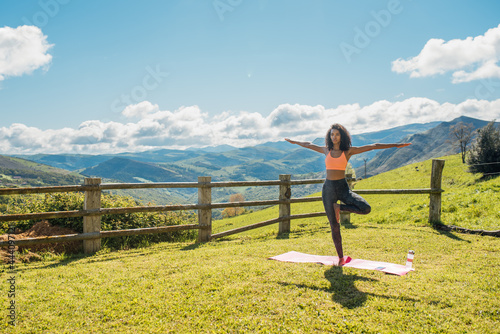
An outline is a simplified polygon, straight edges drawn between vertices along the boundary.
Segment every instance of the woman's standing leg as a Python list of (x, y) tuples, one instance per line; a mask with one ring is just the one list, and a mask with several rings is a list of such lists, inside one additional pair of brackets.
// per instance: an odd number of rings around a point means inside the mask
[(340, 231), (340, 225), (337, 219), (335, 214), (334, 205), (338, 200), (337, 190), (335, 186), (336, 181), (326, 180), (323, 186), (322, 195), (323, 202), (326, 214), (328, 218), (331, 228), (332, 237), (339, 259), (343, 259), (343, 254), (342, 239)]

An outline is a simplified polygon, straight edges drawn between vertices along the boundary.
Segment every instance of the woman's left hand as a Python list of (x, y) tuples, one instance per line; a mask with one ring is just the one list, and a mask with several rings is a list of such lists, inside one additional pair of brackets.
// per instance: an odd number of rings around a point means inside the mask
[(402, 143), (404, 144), (399, 144), (395, 147), (400, 148), (405, 147), (411, 145), (411, 143)]

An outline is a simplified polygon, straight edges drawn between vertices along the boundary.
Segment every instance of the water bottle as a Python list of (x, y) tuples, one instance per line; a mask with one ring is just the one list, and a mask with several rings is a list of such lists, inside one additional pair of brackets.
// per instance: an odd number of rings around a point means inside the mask
[(414, 252), (413, 250), (409, 250), (407, 257), (406, 266), (407, 269), (411, 269), (412, 268), (412, 264), (414, 257)]

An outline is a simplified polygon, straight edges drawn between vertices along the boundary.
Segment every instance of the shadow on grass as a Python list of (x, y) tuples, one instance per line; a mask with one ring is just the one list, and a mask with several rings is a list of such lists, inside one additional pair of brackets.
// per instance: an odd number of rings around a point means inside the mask
[(333, 267), (325, 271), (325, 277), (331, 284), (330, 288), (325, 289), (320, 287), (301, 284), (294, 284), (282, 282), (279, 282), (280, 285), (294, 285), (299, 288), (307, 288), (313, 290), (321, 290), (329, 293), (333, 292), (332, 300), (346, 308), (351, 309), (363, 306), (366, 301), (369, 294), (359, 290), (356, 288), (355, 283), (357, 280), (366, 281), (377, 281), (376, 279), (368, 278), (356, 275), (343, 275), (343, 267)]
[[(182, 249), (179, 249), (184, 251), (197, 249), (204, 245), (206, 243), (200, 242), (195, 242), (194, 244), (188, 245), (181, 248)], [(228, 241), (231, 239), (219, 238), (221, 239), (217, 239), (217, 241)]]
[(399, 296), (388, 296), (365, 292), (358, 289), (355, 284), (356, 281), (367, 281), (376, 282), (379, 280), (354, 274), (344, 274), (343, 268), (334, 266), (324, 272), (325, 277), (330, 283), (330, 288), (323, 288), (302, 284), (293, 284), (285, 282), (277, 282), (281, 285), (286, 286), (293, 285), (299, 288), (305, 288), (313, 290), (320, 290), (329, 293), (333, 293), (332, 297), (332, 301), (339, 304), (348, 309), (354, 309), (362, 306), (366, 303), (368, 296), (372, 296), (380, 298), (391, 299), (398, 299), (413, 302), (417, 302), (417, 299), (407, 298), (403, 298)]
[(450, 238), (454, 240), (461, 241), (469, 243), (471, 243), (471, 241), (463, 239), (448, 231), (444, 231), (442, 230), (436, 229), (440, 234)]
[(27, 263), (22, 264), (18, 263), (14, 264), (15, 272), (22, 272), (31, 270), (36, 269), (46, 269), (55, 268), (67, 265), (73, 262), (75, 262), (83, 259), (92, 257), (94, 255), (89, 255), (82, 253), (75, 254), (69, 254), (59, 259), (49, 260), (50, 263), (47, 264), (45, 260), (34, 261)]
[(377, 281), (377, 280), (353, 274), (347, 275), (343, 273), (343, 268), (334, 266), (324, 272), (325, 277), (331, 284), (329, 291), (333, 292), (332, 300), (346, 308), (351, 309), (363, 306), (367, 299), (368, 293), (358, 290), (355, 285), (355, 282), (359, 280), (364, 281)]
[(343, 220), (345, 221), (341, 221), (341, 224), (344, 228), (349, 229), (356, 229), (359, 227), (351, 223), (351, 221)]
[(280, 240), (285, 239), (290, 239), (290, 232), (285, 232), (287, 233), (278, 233), (276, 237), (276, 239)]
[(139, 249), (117, 250), (112, 250), (108, 253), (99, 254), (87, 254), (81, 253), (75, 254), (71, 254), (62, 259), (49, 260), (50, 264), (43, 261), (31, 262), (29, 267), (17, 267), (16, 272), (28, 271), (35, 269), (49, 269), (67, 265), (81, 261), (86, 261), (86, 263), (104, 262), (113, 261), (126, 258), (132, 258), (145, 257), (151, 254), (155, 254), (155, 251), (147, 251), (148, 250), (143, 248)]
[(293, 239), (305, 236), (313, 235), (318, 233), (319, 232), (325, 232), (330, 231), (330, 226), (322, 226), (311, 229), (305, 224), (301, 224), (296, 227), (292, 225), (291, 232), (285, 233), (279, 233), (275, 236), (277, 240), (288, 239)]
[(329, 291), (333, 292), (332, 299), (335, 302), (341, 304), (344, 308), (352, 309), (363, 306), (366, 301), (368, 296), (372, 296), (380, 298), (391, 299), (397, 299), (412, 302), (417, 302), (418, 300), (411, 298), (406, 298), (399, 296), (388, 296), (365, 292), (358, 290), (355, 285), (355, 281), (378, 281), (378, 280), (353, 274), (349, 274), (347, 275), (343, 273), (343, 267), (335, 267), (335, 266), (325, 271), (325, 277), (331, 284)]
[(497, 172), (496, 172), (492, 174), (484, 174), (479, 178), (475, 180), (475, 184), (478, 184), (500, 177), (499, 173)]
[(445, 225), (442, 223), (436, 223), (432, 225), (433, 229), (442, 235), (454, 240), (461, 241), (469, 243), (471, 243), (471, 241), (463, 239), (459, 237), (447, 229), (446, 225)]
[[(81, 261), (85, 261), (90, 263), (97, 262), (103, 262), (112, 261), (125, 258), (131, 258), (144, 257), (149, 255), (158, 253), (159, 250), (164, 249), (178, 249), (178, 247), (168, 243), (163, 243), (165, 246), (160, 246), (156, 244), (154, 248), (150, 245), (144, 247), (140, 247), (127, 249), (103, 249), (104, 252), (98, 252), (95, 254), (85, 254), (81, 252), (80, 253), (68, 254), (61, 256), (60, 255), (53, 259), (30, 262), (28, 266), (24, 264), (18, 263), (15, 264), (15, 272), (21, 272), (36, 269), (49, 269), (67, 265)], [(195, 246), (196, 244), (185, 247), (186, 249), (191, 246)], [(0, 272), (3, 272), (1, 268)]]

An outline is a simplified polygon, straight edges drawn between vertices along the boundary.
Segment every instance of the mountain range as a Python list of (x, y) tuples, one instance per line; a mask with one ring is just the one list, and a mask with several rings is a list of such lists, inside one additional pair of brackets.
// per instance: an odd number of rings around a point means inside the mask
[[(35, 162), (40, 166), (45, 165), (51, 166), (59, 171), (64, 170), (72, 175), (101, 177), (106, 182), (195, 182), (198, 176), (211, 176), (213, 181), (248, 180), (271, 180), (278, 179), (279, 174), (292, 174), (293, 179), (312, 177), (324, 177), (324, 156), (284, 141), (266, 143), (250, 147), (238, 148), (227, 145), (214, 147), (179, 150), (164, 149), (144, 152), (96, 155), (54, 154), (19, 155), (15, 157)], [(374, 150), (352, 157), (350, 163), (355, 170), (357, 177), (364, 177), (366, 164), (366, 176), (371, 176), (411, 163), (459, 152), (459, 147), (454, 144), (450, 135), (451, 127), (460, 122), (472, 124), (475, 129), (485, 126), (488, 122), (463, 116), (448, 122), (434, 122), (422, 124), (410, 124), (381, 131), (352, 135), (352, 142), (355, 147), (378, 142), (383, 143), (412, 142), (411, 146), (400, 149)], [(140, 196), (133, 192), (134, 197), (175, 202), (193, 201), (196, 191), (183, 189), (143, 191)], [(242, 192), (247, 199), (264, 198), (276, 198), (275, 189), (269, 190), (241, 189), (214, 189), (214, 199), (226, 200), (233, 191)], [(320, 186), (313, 188), (309, 187), (294, 187), (294, 196), (300, 196), (318, 190)], [(319, 145), (324, 145), (324, 138), (317, 138), (313, 142)], [(0, 159), (0, 167), (4, 167), (5, 161)]]
[[(367, 163), (367, 176), (373, 176), (393, 169), (404, 165), (427, 160), (433, 158), (459, 153), (460, 149), (454, 140), (451, 133), (451, 128), (458, 123), (471, 124), (474, 130), (479, 129), (487, 125), (489, 122), (468, 117), (463, 116), (448, 122), (442, 122), (426, 131), (418, 133), (410, 134), (403, 138), (401, 142), (411, 142), (411, 145), (402, 149), (390, 149), (379, 151), (376, 156)], [(360, 176), (365, 167), (357, 169), (357, 175)]]

